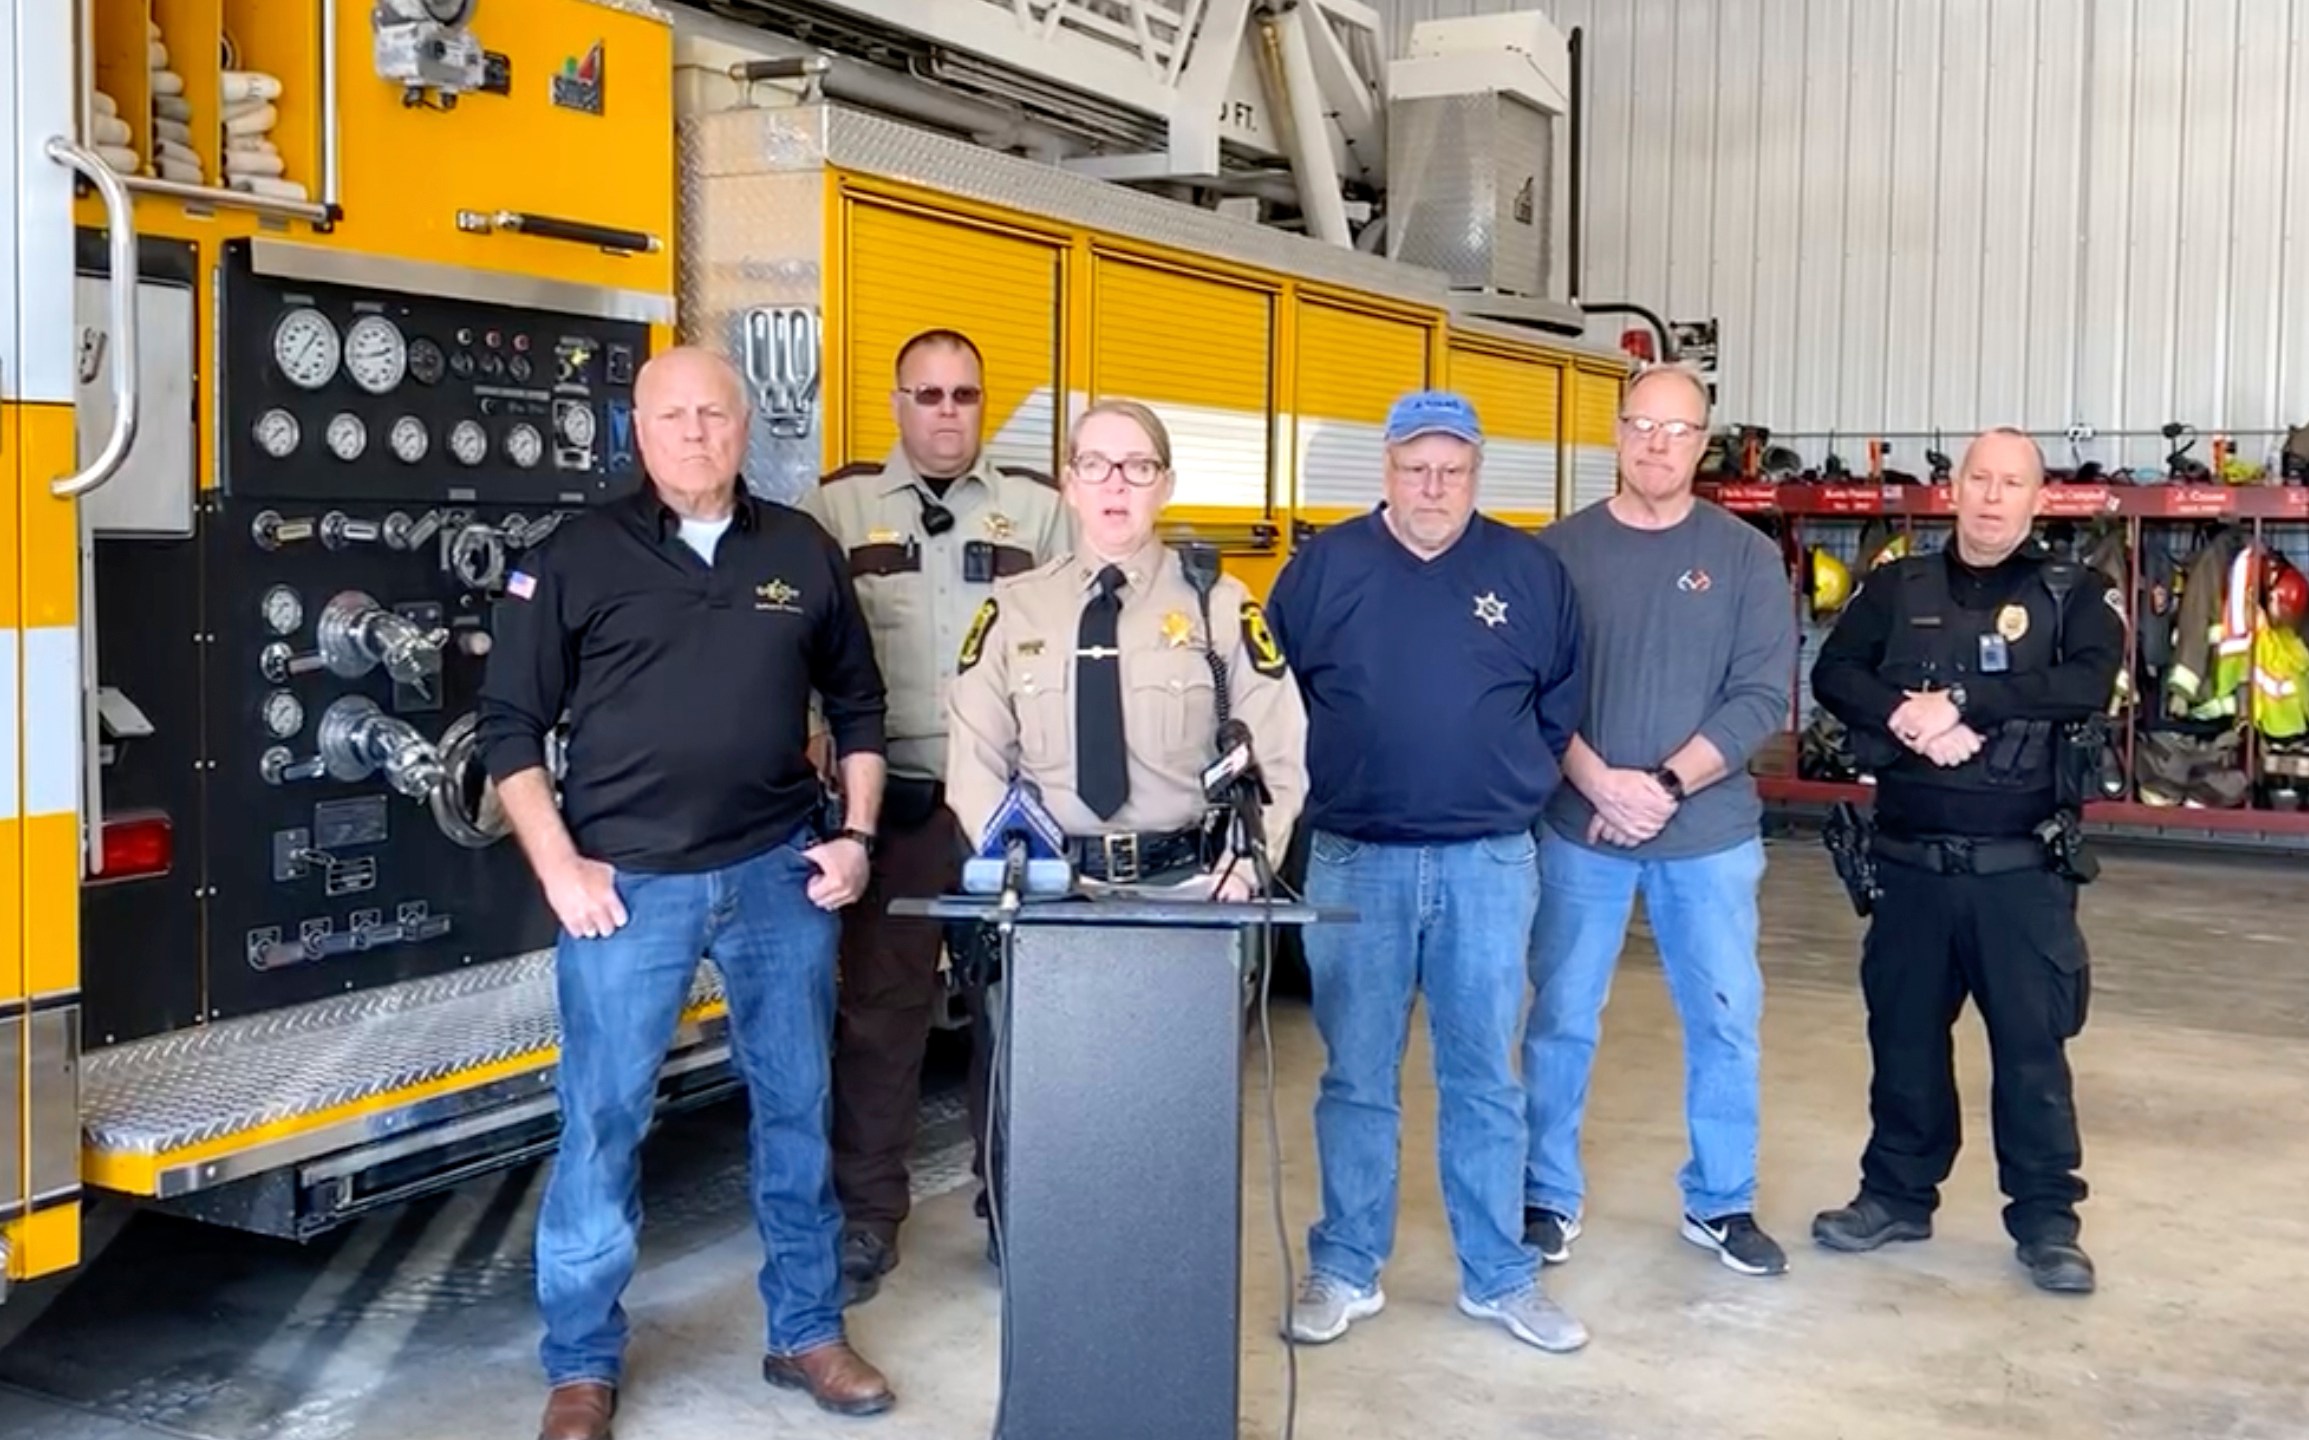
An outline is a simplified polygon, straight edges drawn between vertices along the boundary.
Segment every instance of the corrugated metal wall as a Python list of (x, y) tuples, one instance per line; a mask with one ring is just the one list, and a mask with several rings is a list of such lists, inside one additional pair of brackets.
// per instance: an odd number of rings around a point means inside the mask
[[(2247, 458), (2266, 458), (2285, 425), (2309, 416), (2309, 0), (1540, 0), (1558, 27), (1585, 29), (1590, 84), (1586, 298), (1642, 300), (1676, 319), (1720, 318), (1723, 414), (1810, 436), (1798, 446), (1816, 459), (1829, 432), (1856, 466), (1870, 434), (1969, 430), (2002, 422), (2046, 432), (2057, 464), (2071, 423), (2151, 437), (2086, 444), (2081, 458), (2155, 466), (2167, 447), (2152, 433), (2169, 420), (2232, 433)], [(1417, 19), (1535, 7), (1529, 0), (1377, 0), (1399, 55)], [(1895, 463), (1920, 464), (1922, 442), (1895, 440)]]

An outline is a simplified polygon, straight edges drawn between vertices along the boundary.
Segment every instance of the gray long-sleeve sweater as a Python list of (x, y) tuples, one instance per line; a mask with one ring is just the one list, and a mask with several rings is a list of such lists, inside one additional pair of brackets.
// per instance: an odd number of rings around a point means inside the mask
[[(1647, 531), (1624, 525), (1601, 502), (1548, 526), (1540, 536), (1566, 563), (1577, 596), (1588, 679), (1581, 737), (1610, 766), (1649, 770), (1665, 762), (1695, 734), (1703, 734), (1723, 753), (1732, 773), (1688, 799), (1661, 834), (1637, 848), (1598, 847), (1632, 859), (1679, 858), (1715, 853), (1756, 835), (1762, 807), (1746, 765), (1762, 742), (1783, 728), (1792, 705), (1797, 645), (1794, 599), (1778, 549), (1763, 533), (1708, 501), (1699, 501), (1685, 519), (1667, 530)], [(1583, 844), (1594, 807), (1568, 783), (1558, 789), (1546, 816), (1558, 833)]]

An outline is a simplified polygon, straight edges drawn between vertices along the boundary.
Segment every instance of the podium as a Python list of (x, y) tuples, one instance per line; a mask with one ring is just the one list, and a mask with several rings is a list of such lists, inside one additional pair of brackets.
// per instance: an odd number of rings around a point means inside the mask
[[(1262, 922), (1279, 926), (1353, 919), (1353, 913), (1292, 904), (1074, 897), (1029, 902), (1018, 911), (999, 1012), (998, 1130), (1006, 1359), (1000, 1440), (1235, 1440), (1239, 1433), (1242, 1199), (1242, 1074), (1249, 949)], [(992, 923), (998, 908), (986, 897), (894, 901), (892, 914)]]

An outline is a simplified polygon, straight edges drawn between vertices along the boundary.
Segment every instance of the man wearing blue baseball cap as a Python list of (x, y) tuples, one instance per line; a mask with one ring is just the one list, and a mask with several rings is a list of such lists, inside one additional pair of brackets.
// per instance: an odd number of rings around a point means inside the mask
[(1382, 505), (1301, 545), (1275, 583), (1268, 615), (1307, 704), (1309, 902), (1355, 909), (1357, 923), (1310, 926), (1303, 941), (1328, 1060), (1315, 1112), (1324, 1212), (1309, 1234), (1308, 1274), (1288, 1330), (1297, 1342), (1327, 1342), (1385, 1304), (1379, 1276), (1392, 1251), (1397, 1201), (1400, 1066), (1415, 996), (1425, 993), (1436, 1073), (1443, 1196), (1460, 1268), (1459, 1308), (1547, 1351), (1583, 1346), (1587, 1330), (1542, 1293), (1537, 1256), (1522, 1244), (1523, 1095), (1512, 1068), (1538, 880), (1534, 828), (1554, 791), (1583, 706), (1578, 614), (1565, 566), (1533, 537), (1476, 512), (1484, 433), (1470, 404), (1457, 394), (1424, 390), (1401, 397), (1387, 417)]

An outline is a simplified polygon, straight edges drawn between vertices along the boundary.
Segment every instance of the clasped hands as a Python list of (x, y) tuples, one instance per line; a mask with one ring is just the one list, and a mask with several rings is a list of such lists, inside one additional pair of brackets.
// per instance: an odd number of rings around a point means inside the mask
[(1952, 767), (1970, 760), (1983, 747), (1983, 737), (1964, 722), (1956, 706), (1945, 691), (1908, 691), (1887, 722), (1892, 735), (1901, 743), (1941, 767)]
[(1638, 846), (1657, 836), (1673, 816), (1679, 804), (1660, 782), (1644, 770), (1621, 768), (1604, 770), (1587, 796), (1596, 810), (1588, 829), (1589, 843), (1602, 842), (1626, 848)]

